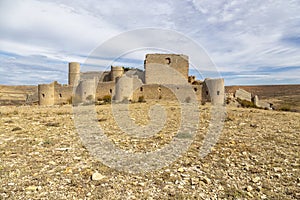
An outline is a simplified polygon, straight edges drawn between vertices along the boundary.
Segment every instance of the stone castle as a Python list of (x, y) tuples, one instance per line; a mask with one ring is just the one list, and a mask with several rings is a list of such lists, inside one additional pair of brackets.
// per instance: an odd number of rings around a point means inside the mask
[(183, 101), (189, 102), (190, 98), (188, 93), (184, 96), (186, 91), (192, 88), (194, 94), (198, 102), (210, 102), (214, 104), (224, 104), (225, 95), (224, 88), (224, 79), (205, 79), (204, 81), (196, 80), (194, 76), (189, 76), (189, 63), (188, 56), (180, 54), (147, 54), (144, 61), (144, 71), (139, 69), (129, 69), (119, 66), (111, 66), (111, 71), (97, 72), (80, 72), (80, 64), (76, 62), (69, 63), (68, 84), (64, 85), (60, 84), (55, 81), (49, 84), (42, 84), (38, 85), (38, 97), (39, 105), (56, 105), (69, 103), (75, 100), (78, 102), (93, 102), (101, 100), (108, 97), (117, 102), (146, 100), (175, 100), (179, 98), (173, 92), (184, 95)]

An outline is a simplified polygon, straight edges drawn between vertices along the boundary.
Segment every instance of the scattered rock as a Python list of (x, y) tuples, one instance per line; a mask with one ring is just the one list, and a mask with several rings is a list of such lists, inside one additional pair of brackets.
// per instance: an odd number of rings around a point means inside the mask
[(206, 177), (202, 177), (201, 180), (203, 182), (206, 184), (210, 184), (211, 182), (211, 180), (210, 179)]
[(283, 169), (279, 167), (275, 167), (273, 168), (274, 172), (279, 172), (279, 173), (283, 172)]
[(94, 174), (93, 172), (91, 179), (95, 181), (98, 181), (103, 179), (107, 176), (105, 176), (97, 172), (95, 172)]
[(49, 126), (52, 127), (50, 126), (55, 127), (59, 127), (59, 123), (57, 122), (48, 122), (50, 123), (46, 123), (45, 126)]
[(246, 192), (247, 191), (249, 192), (253, 190), (253, 187), (251, 186), (247, 186), (246, 188)]
[(186, 171), (181, 167), (180, 168), (179, 167), (177, 171), (182, 173), (182, 172)]
[(256, 128), (260, 126), (257, 124), (250, 124), (250, 127)]
[(260, 181), (260, 177), (256, 177), (252, 179), (252, 182), (256, 183)]
[(14, 131), (22, 130), (22, 128), (18, 127), (16, 127), (11, 130)]
[(38, 187), (36, 186), (30, 186), (26, 188), (26, 191), (37, 191), (38, 189)]

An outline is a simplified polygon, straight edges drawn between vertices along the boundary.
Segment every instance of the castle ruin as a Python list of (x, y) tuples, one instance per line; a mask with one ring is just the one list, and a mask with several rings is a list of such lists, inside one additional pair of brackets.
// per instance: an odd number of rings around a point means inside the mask
[(136, 69), (125, 71), (123, 66), (111, 66), (110, 71), (98, 72), (80, 72), (80, 64), (76, 62), (69, 63), (68, 85), (64, 85), (60, 84), (55, 81), (49, 84), (42, 84), (38, 85), (38, 97), (39, 105), (56, 105), (69, 103), (75, 100), (78, 102), (94, 102), (110, 96), (112, 100), (117, 102), (130, 101), (138, 101), (141, 97), (145, 100), (175, 100), (179, 98), (173, 93), (182, 94), (180, 98), (184, 98), (183, 100), (187, 102), (191, 99), (186, 92), (191, 87), (198, 102), (210, 102), (213, 104), (224, 104), (225, 93), (224, 92), (224, 79), (206, 79), (203, 81), (196, 80), (194, 76), (189, 76), (189, 63), (188, 56), (180, 54), (147, 54), (144, 61), (144, 70)]

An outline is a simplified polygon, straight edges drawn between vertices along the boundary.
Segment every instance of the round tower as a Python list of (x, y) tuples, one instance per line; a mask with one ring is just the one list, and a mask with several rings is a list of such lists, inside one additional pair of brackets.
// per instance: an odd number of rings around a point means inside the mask
[(208, 94), (210, 98), (211, 103), (214, 105), (223, 105), (224, 103), (225, 98), (225, 94), (224, 79), (220, 78), (218, 79), (205, 79), (205, 83)]
[(52, 84), (39, 84), (38, 87), (38, 95), (39, 105), (54, 105), (54, 83), (50, 83)]
[(70, 62), (69, 65), (68, 83), (68, 84), (72, 86), (77, 86), (78, 84), (78, 82), (80, 78), (80, 63), (76, 62)]
[(79, 97), (81, 102), (93, 101), (95, 100), (96, 92), (96, 83), (95, 78), (91, 79), (88, 79), (80, 81), (80, 82), (77, 89), (76, 93)]
[(124, 68), (120, 66), (111, 66), (111, 81), (116, 81), (114, 80), (118, 77), (121, 77), (124, 73)]

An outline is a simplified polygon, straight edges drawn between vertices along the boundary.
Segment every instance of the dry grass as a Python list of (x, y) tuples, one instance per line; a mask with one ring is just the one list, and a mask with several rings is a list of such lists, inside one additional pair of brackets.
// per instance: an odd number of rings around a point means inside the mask
[[(200, 106), (200, 126), (195, 141), (186, 153), (174, 163), (159, 170), (143, 174), (131, 174), (114, 170), (104, 165), (93, 158), (82, 144), (74, 126), (71, 105), (47, 107), (1, 107), (0, 120), (0, 199), (147, 199), (151, 197), (155, 199), (204, 199), (208, 198), (231, 199), (300, 199), (300, 157), (299, 153), (300, 139), (299, 135), (300, 125), (300, 113), (259, 110), (257, 109), (227, 108), (227, 117), (222, 134), (210, 154), (204, 158), (199, 157), (199, 150), (207, 130), (210, 115), (208, 105)], [(180, 116), (180, 109), (176, 103), (164, 103), (170, 120), (165, 129), (161, 134), (148, 140), (136, 141), (122, 133), (118, 136), (119, 130), (114, 122), (109, 110), (111, 105), (97, 106), (98, 123), (106, 130), (106, 134), (116, 141), (119, 140), (118, 145), (125, 149), (134, 149), (138, 151), (151, 151), (158, 145), (165, 145), (170, 139), (169, 132), (176, 129), (176, 121)], [(149, 107), (151, 103), (137, 103), (130, 105), (132, 118), (139, 124), (147, 125)], [(106, 177), (98, 181), (91, 180), (91, 175), (97, 171)], [(13, 131), (17, 127), (21, 128)]]

